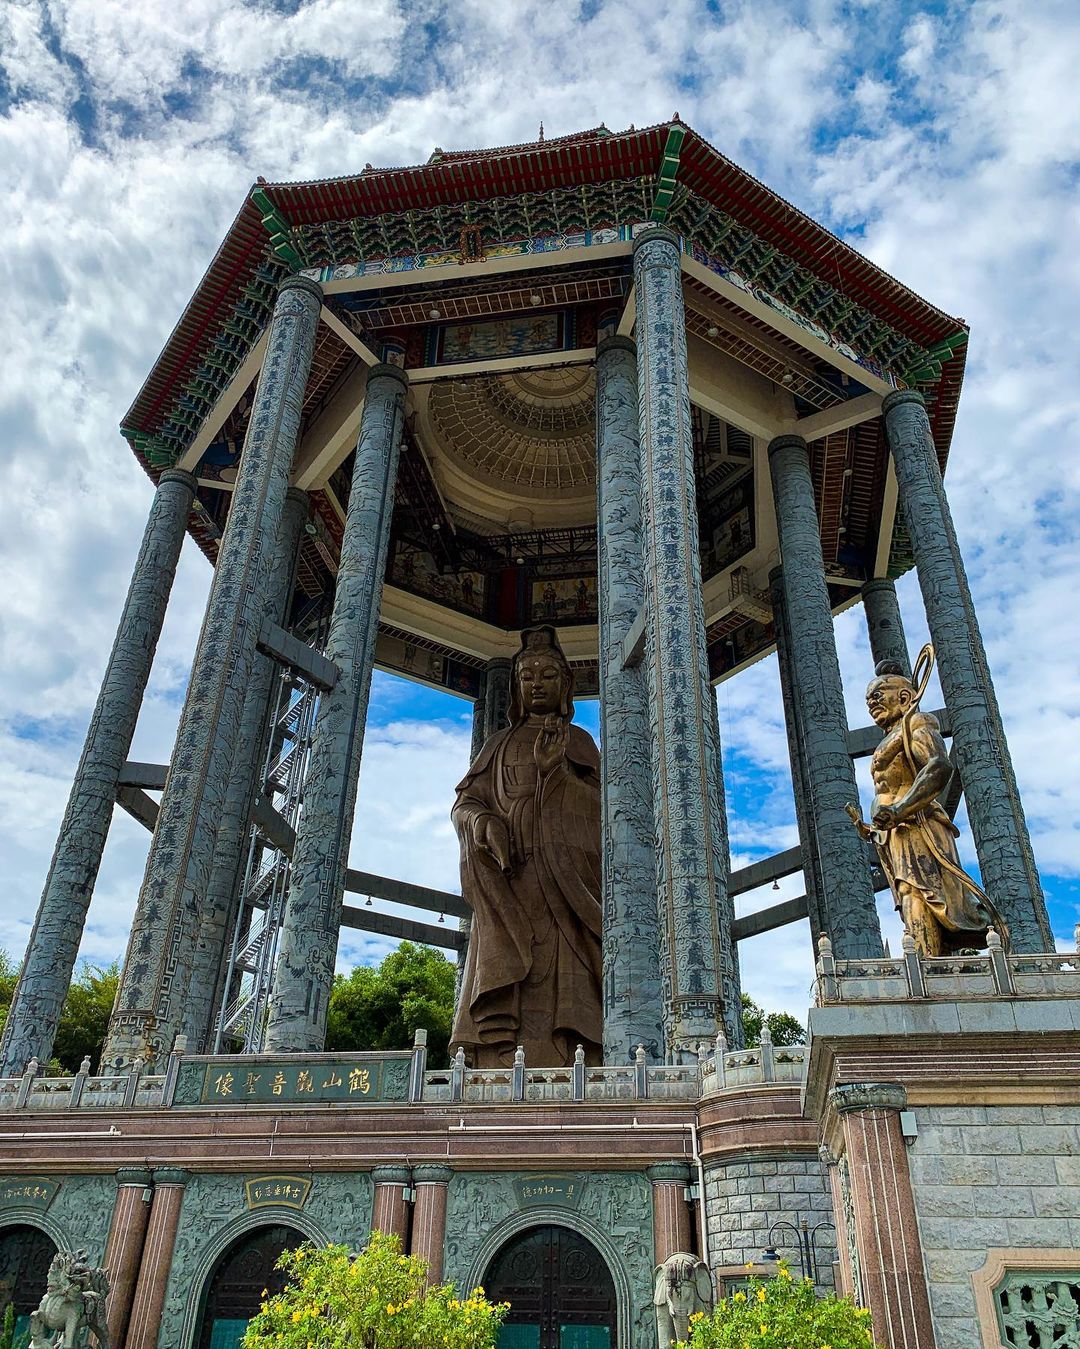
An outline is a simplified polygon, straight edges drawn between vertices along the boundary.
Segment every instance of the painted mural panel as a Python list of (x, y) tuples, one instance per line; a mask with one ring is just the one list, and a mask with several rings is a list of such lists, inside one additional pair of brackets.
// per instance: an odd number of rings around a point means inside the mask
[(593, 575), (566, 578), (551, 578), (534, 579), (531, 583), (530, 622), (574, 623), (596, 623), (598, 608), (597, 577)]
[(474, 571), (441, 573), (432, 554), (403, 539), (395, 541), (388, 577), (391, 583), (411, 592), (478, 616), (484, 614), (488, 580), (482, 573)]
[(501, 318), (497, 320), (446, 325), (438, 330), (438, 361), (442, 363), (481, 360), (505, 356), (531, 355), (558, 350), (563, 347), (563, 323), (561, 313)]

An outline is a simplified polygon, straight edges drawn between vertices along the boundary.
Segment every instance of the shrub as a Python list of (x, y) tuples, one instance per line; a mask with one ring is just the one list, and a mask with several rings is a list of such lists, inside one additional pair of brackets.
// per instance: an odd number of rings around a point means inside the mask
[(785, 1266), (781, 1265), (776, 1276), (767, 1280), (749, 1279), (746, 1291), (741, 1290), (720, 1301), (711, 1314), (697, 1314), (692, 1327), (689, 1349), (775, 1349), (874, 1349), (868, 1312), (855, 1306), (850, 1300), (832, 1295), (818, 1299), (810, 1280), (794, 1280)]
[(308, 1245), (282, 1253), (277, 1267), (287, 1272), (288, 1284), (279, 1295), (269, 1298), (249, 1325), (242, 1343), (244, 1349), (492, 1349), (508, 1304), (491, 1304), (480, 1287), (460, 1299), (451, 1284), (428, 1287), (426, 1262), (418, 1257), (402, 1255), (399, 1238), (373, 1232), (365, 1249), (355, 1257), (341, 1244), (318, 1249)]

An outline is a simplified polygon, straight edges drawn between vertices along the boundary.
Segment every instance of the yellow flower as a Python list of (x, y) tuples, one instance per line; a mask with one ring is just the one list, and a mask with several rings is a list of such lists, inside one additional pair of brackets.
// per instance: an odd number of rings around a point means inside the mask
[(298, 1323), (302, 1318), (302, 1311), (298, 1309), (293, 1311), (291, 1318), (292, 1323)]
[(733, 1293), (733, 1302), (742, 1302), (746, 1301), (746, 1294), (740, 1290)]
[(757, 1292), (757, 1300), (760, 1302), (764, 1302), (766, 1299), (766, 1293), (763, 1288), (759, 1288)]
[(748, 1270), (752, 1270), (754, 1267), (754, 1261), (747, 1261), (744, 1267)]
[(759, 1329), (759, 1333), (762, 1335), (766, 1334), (768, 1329), (766, 1323), (760, 1323)]
[[(784, 1266), (780, 1266), (778, 1273), (778, 1277), (784, 1279), (791, 1279), (790, 1271)], [(827, 1346), (823, 1349), (830, 1349), (832, 1348)]]
[(388, 1303), (386, 1307), (387, 1314), (393, 1316), (397, 1310), (393, 1304)]

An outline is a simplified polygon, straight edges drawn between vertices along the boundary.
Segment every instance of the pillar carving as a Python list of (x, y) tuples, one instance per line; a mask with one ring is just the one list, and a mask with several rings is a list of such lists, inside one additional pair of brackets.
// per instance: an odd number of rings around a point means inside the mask
[(452, 1169), (446, 1165), (422, 1164), (413, 1168), (413, 1183), (415, 1195), (411, 1243), (411, 1253), (424, 1259), (429, 1266), (428, 1279), (432, 1285), (442, 1282), (443, 1255), (446, 1227), (448, 1185), (453, 1175)]
[[(905, 1145), (900, 1128), (899, 1111), (906, 1106), (906, 1091), (896, 1083), (845, 1084), (833, 1089), (830, 1102), (841, 1118), (850, 1206), (844, 1221), (851, 1221), (858, 1260), (860, 1290), (872, 1317), (875, 1338), (889, 1345), (904, 1345), (912, 1349), (935, 1349), (928, 1294)], [(836, 1212), (844, 1214), (845, 1206), (842, 1202)]]
[(411, 1184), (412, 1174), (408, 1166), (383, 1165), (374, 1167), (371, 1172), (375, 1188), (374, 1193), (372, 1228), (385, 1234), (397, 1236), (405, 1250), (408, 1240), (409, 1216), (408, 1205), (403, 1193)]
[(132, 1308), (150, 1213), (151, 1175), (147, 1170), (123, 1169), (117, 1172), (117, 1190), (112, 1220), (105, 1250), (103, 1265), (109, 1271), (110, 1289), (107, 1305), (107, 1326), (111, 1342), (117, 1346), (123, 1345)]
[[(246, 869), (252, 813), (259, 792), (279, 685), (280, 667), (269, 656), (256, 652), (245, 697), (237, 745), (215, 842), (210, 877), (201, 911), (197, 942), (193, 953), (192, 976), (182, 1026), (191, 1053), (213, 1052), (214, 1031), (228, 973), (228, 952), (239, 914), (239, 902)], [(287, 495), (264, 602), (264, 616), (276, 624), (286, 624), (293, 591), (297, 552), (309, 508), (308, 494), (292, 487)]]
[(320, 698), (305, 786), (304, 809), (293, 852), (291, 878), (270, 1005), (267, 1038), (267, 1052), (319, 1052), (324, 1048), (327, 1007), (334, 971), (350, 838), (354, 815), (402, 428), (407, 376), (398, 366), (378, 365), (369, 371), (347, 513), (326, 654), (339, 670), (337, 683)]
[(872, 657), (875, 668), (880, 661), (888, 660), (898, 664), (903, 674), (910, 678), (911, 667), (905, 634), (894, 582), (886, 578), (875, 578), (865, 583), (861, 590)]
[(152, 1069), (160, 1066), (182, 1024), (200, 908), (209, 878), (214, 841), (239, 736), (241, 718), (296, 442), (321, 306), (321, 288), (305, 278), (289, 277), (280, 286), (245, 443), (145, 871), (103, 1058), (104, 1070), (116, 1072), (143, 1058)]
[(661, 977), (664, 985), (666, 1051), (679, 1056), (722, 1026), (732, 1045), (742, 1043), (737, 961), (732, 936), (733, 908), (728, 890), (728, 846), (713, 691), (708, 677), (695, 490), (685, 324), (678, 239), (664, 228), (650, 228), (634, 244), (645, 632), (645, 672), (650, 718), (650, 753), (655, 807)]
[(117, 795), (120, 772), (127, 758), (168, 603), (196, 485), (193, 475), (177, 470), (166, 470), (159, 479), (115, 637), (76, 773), (0, 1048), (0, 1077), (20, 1076), (31, 1057), (45, 1063), (51, 1055), (63, 1001), (68, 990)]
[(845, 804), (859, 800), (853, 764), (847, 749), (847, 723), (807, 447), (803, 438), (786, 434), (770, 442), (769, 457), (782, 562), (781, 584), (805, 780), (811, 796), (818, 871), (820, 922), (839, 958), (870, 958), (881, 955), (882, 945), (870, 870), (864, 845), (846, 812)]
[(953, 746), (963, 784), (983, 885), (1006, 920), (1015, 952), (1054, 951), (1054, 941), (989, 667), (944, 486), (923, 398), (916, 390), (903, 390), (887, 395), (883, 403), (886, 435), (896, 470), (900, 504), (911, 542), (940, 681), (952, 728)]
[(158, 1335), (187, 1176), (185, 1171), (168, 1168), (153, 1170), (154, 1191), (133, 1300), (125, 1349), (157, 1349)]
[(496, 732), (505, 729), (508, 724), (511, 688), (512, 661), (507, 658), (496, 657), (489, 660), (485, 669), (483, 702), (484, 712), (484, 741)]
[(641, 499), (636, 350), (630, 339), (616, 336), (605, 339), (597, 350), (596, 373), (602, 803), (603, 983), (604, 1062), (631, 1063), (639, 1043), (653, 1062), (663, 1058), (664, 1036), (660, 972), (652, 775), (645, 747), (649, 741), (649, 717), (644, 676), (639, 666), (624, 665), (624, 643), (643, 607)]
[(654, 1241), (654, 1264), (662, 1264), (672, 1253), (692, 1251), (691, 1213), (685, 1198), (686, 1187), (690, 1182), (690, 1169), (685, 1163), (657, 1163), (649, 1167), (646, 1174), (652, 1185)]

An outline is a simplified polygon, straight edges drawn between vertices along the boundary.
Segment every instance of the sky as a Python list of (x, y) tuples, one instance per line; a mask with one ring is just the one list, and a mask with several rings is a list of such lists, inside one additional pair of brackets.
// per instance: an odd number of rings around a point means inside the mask
[[(672, 0), (365, 0), (247, 3), (237, 0), (5, 0), (0, 9), (0, 174), (4, 219), (0, 274), (6, 296), (0, 406), (0, 948), (22, 955), (153, 490), (116, 429), (253, 181), (313, 178), (425, 161), (433, 150), (507, 145), (604, 125), (614, 130), (681, 117), (713, 145), (944, 310), (969, 321), (973, 334), (947, 482), (1059, 944), (1071, 947), (1080, 912), (1080, 384), (1076, 316), (1080, 310), (1079, 7), (1067, 0), (938, 4)], [(456, 844), (447, 814), (470, 747), (470, 705), (376, 673), (350, 861), (358, 869), (456, 890)], [(796, 843), (775, 659), (769, 658), (718, 689), (734, 865)], [(131, 758), (167, 760), (208, 588), (209, 565), (186, 543)], [(83, 943), (84, 958), (103, 963), (122, 955), (150, 836), (117, 809)], [(804, 1014), (814, 971), (805, 923), (741, 944), (744, 986), (768, 1008)], [(863, 690), (871, 669), (860, 607), (835, 623), (850, 724), (866, 724)], [(898, 584), (911, 648), (927, 639), (916, 579)], [(378, 960), (390, 944), (346, 931), (340, 968)], [(797, 876), (739, 903), (740, 913), (801, 892)], [(900, 929), (882, 898), (883, 927), (896, 951)], [(596, 728), (596, 705), (582, 704), (579, 720)]]

